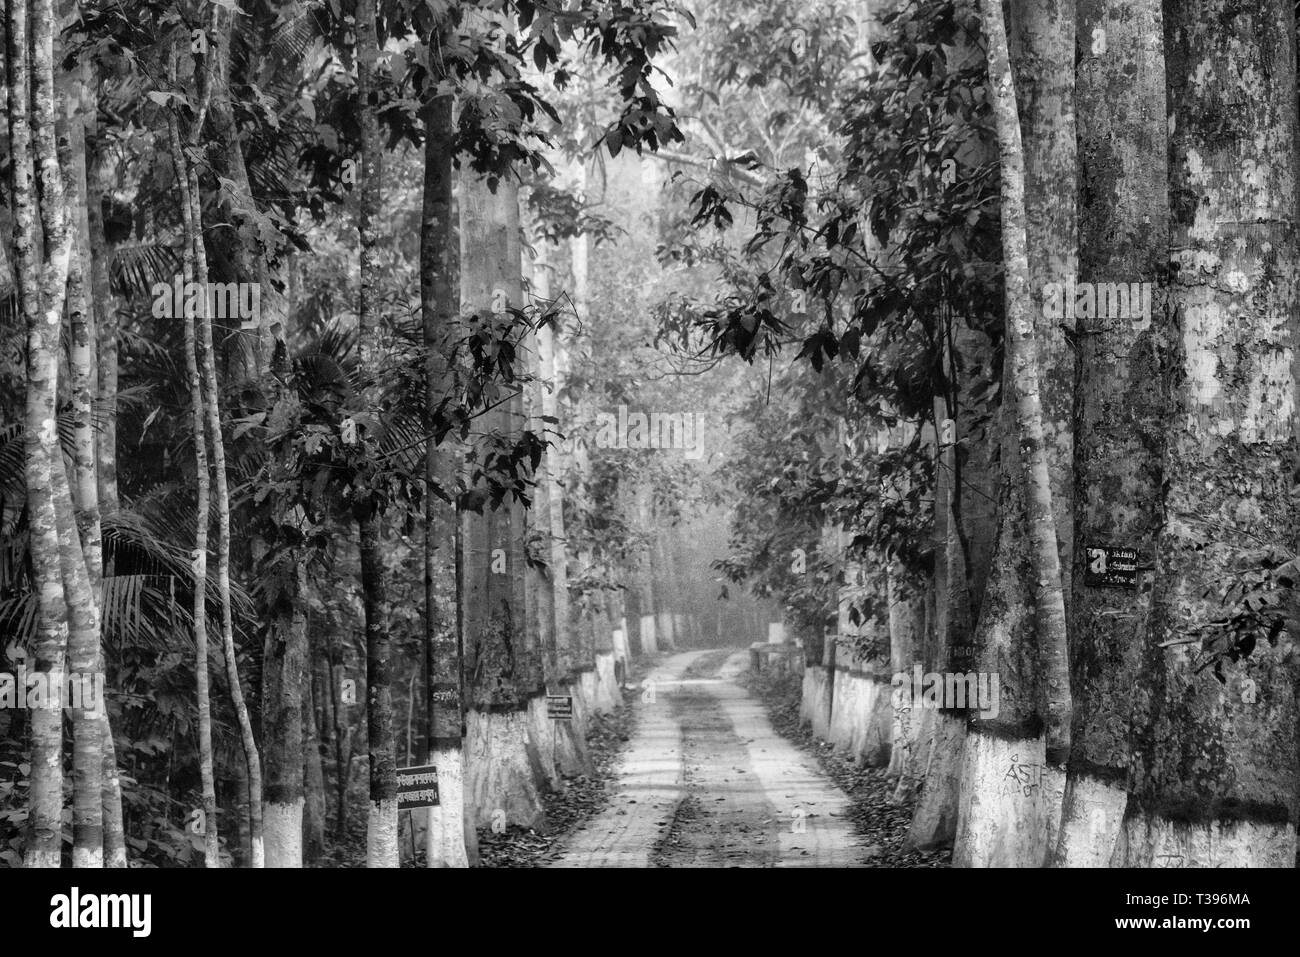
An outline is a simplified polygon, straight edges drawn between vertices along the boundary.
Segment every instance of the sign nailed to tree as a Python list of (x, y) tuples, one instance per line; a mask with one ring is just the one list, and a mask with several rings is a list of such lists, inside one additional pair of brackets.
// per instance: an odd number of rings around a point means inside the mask
[(1087, 563), (1085, 573), (1085, 585), (1097, 587), (1115, 587), (1132, 588), (1137, 586), (1137, 550), (1130, 548), (1103, 546), (1090, 546), (1086, 548)]
[(546, 700), (547, 708), (547, 716), (552, 720), (571, 720), (573, 716), (573, 696), (548, 695)]
[(439, 805), (438, 775), (436, 766), (430, 765), (397, 769), (398, 810), (406, 810)]

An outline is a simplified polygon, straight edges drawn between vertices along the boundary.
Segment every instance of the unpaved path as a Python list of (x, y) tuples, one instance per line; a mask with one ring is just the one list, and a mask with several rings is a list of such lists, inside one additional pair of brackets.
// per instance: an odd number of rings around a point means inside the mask
[(747, 666), (747, 651), (689, 651), (672, 656), (650, 672), (639, 703), (639, 725), (619, 767), (609, 807), (569, 837), (549, 867), (862, 866), (862, 849), (847, 816), (848, 800), (811, 759), (773, 731), (760, 702), (750, 696), (732, 680)]

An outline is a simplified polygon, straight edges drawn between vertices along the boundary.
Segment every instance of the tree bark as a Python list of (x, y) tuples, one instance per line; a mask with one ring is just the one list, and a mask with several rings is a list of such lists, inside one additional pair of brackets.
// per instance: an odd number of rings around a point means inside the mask
[[(895, 681), (898, 675), (911, 676), (914, 663), (921, 663), (925, 617), (925, 595), (921, 584), (908, 574), (902, 563), (897, 561), (890, 565), (888, 586), (889, 608), (890, 666)], [(914, 794), (923, 746), (921, 733), (923, 713), (914, 701), (905, 707), (900, 699), (895, 701), (888, 774), (896, 779), (894, 801), (908, 800)]]
[(263, 817), (265, 840), (265, 866), (278, 868), (302, 868), (303, 850), (306, 752), (307, 744), (303, 737), (305, 691), (308, 645), (305, 603), (305, 570), (302, 563), (291, 558), (283, 590), (277, 598), (267, 633), (263, 657), (263, 730), (266, 760), (265, 808)]
[[(425, 634), (427, 661), (427, 761), (438, 768), (440, 805), (429, 810), (426, 834), (426, 862), (429, 867), (468, 867), (464, 805), (464, 704), (461, 655), (456, 629), (447, 627), (447, 618), (438, 607), (437, 586), (450, 559), (454, 564), (454, 510), (430, 491), (437, 484), (446, 484), (445, 463), (439, 454), (437, 437), (429, 437), (425, 461)], [(436, 95), (425, 108), (426, 141), (420, 260), (421, 302), (424, 346), (426, 351), (426, 407), (432, 421), (449, 392), (448, 338), (459, 307), (453, 199), (453, 97)], [(442, 540), (451, 531), (453, 542)]]
[[(63, 689), (68, 626), (60, 563), (53, 469), (57, 462), (56, 402), (62, 293), (59, 271), (67, 269), (67, 234), (46, 234), (50, 255), (43, 278), (38, 263), (38, 202), (35, 186), (35, 163), (39, 157), (44, 198), (48, 203), (62, 197), (53, 145), (52, 66), (52, 10), (38, 5), (31, 13), (34, 56), (28, 54), (29, 14), (27, 0), (7, 0), (6, 17), (10, 153), (17, 289), (27, 337), (24, 461), (31, 560), (38, 611), (32, 670), (44, 675), (50, 689)], [(63, 765), (62, 760), (62, 709), (45, 705), (31, 713), (31, 768), (27, 840), (24, 852), (25, 867), (59, 867), (61, 862)], [(32, 94), (44, 86), (38, 101), (33, 122)], [(47, 71), (43, 84), (37, 74)], [(33, 143), (34, 122), (38, 141)]]
[(366, 628), (367, 709), (370, 800), (367, 831), (367, 867), (399, 867), (396, 767), (393, 707), (391, 685), (391, 640), (388, 630), (388, 597), (381, 550), (380, 521), (373, 515), (359, 522), (360, 557)]
[[(192, 610), (196, 661), (195, 665), (198, 718), (198, 740), (205, 850), (205, 867), (220, 868), (219, 841), (212, 747), (212, 734), (206, 605), (208, 533), (210, 505), (210, 478), (205, 437), (203, 384), (197, 357), (198, 340), (194, 310), (183, 305), (185, 357), (192, 407), (197, 499), (195, 545), (192, 555), (193, 585)], [(195, 248), (192, 238), (196, 232), (187, 166), (176, 117), (169, 113), (168, 126), (172, 162), (180, 194), (182, 218), (186, 240), (183, 246), (182, 278), (186, 286), (195, 279)]]
[[(117, 328), (117, 303), (111, 289), (108, 267), (109, 252), (103, 224), (102, 205), (103, 156), (97, 145), (92, 145), (98, 102), (95, 81), (81, 84), (83, 118), (83, 194), (85, 198), (84, 245), (93, 309), (86, 314), (92, 319), (90, 356), (94, 371), (89, 380), (101, 412), (97, 427), (90, 430), (95, 485), (95, 525), (103, 514), (116, 511), (119, 503), (116, 470)], [(106, 867), (127, 867), (120, 781), (110, 716), (106, 706), (102, 715), (103, 850)], [(97, 602), (102, 600), (102, 548), (98, 561), (88, 553), (87, 565)], [(107, 661), (102, 659), (100, 667), (107, 687)]]
[[(487, 504), (482, 515), (468, 512), (463, 515), (461, 593), (463, 649), (467, 679), (466, 798), (478, 827), (498, 822), (542, 829), (545, 821), (537, 784), (546, 775), (529, 730), (529, 702), (541, 695), (543, 681), (538, 650), (527, 634), (523, 507), (511, 498), (494, 510)], [(483, 180), (468, 174), (460, 180), (461, 314), (492, 321), (493, 301), (518, 310), (522, 304), (518, 187), (510, 177), (502, 180), (493, 194)], [(516, 384), (504, 384), (496, 397), (497, 405), (475, 418), (470, 440), (477, 451), (492, 436), (510, 439), (524, 429), (523, 393)]]
[[(1294, 552), (1298, 532), (1295, 497), (1297, 301), (1297, 121), (1295, 24), (1292, 4), (1278, 0), (1196, 0), (1164, 7), (1170, 139), (1170, 228), (1173, 271), (1168, 292), (1179, 335), (1167, 382), (1172, 406), (1164, 461), (1165, 503), (1158, 537), (1150, 632), (1143, 646), (1130, 740), (1129, 802), (1117, 864), (1124, 866), (1294, 866), (1300, 778), (1293, 621), (1282, 634), (1227, 634), (1216, 623), (1228, 612), (1220, 596), (1242, 571), (1257, 571), (1261, 547)], [(1209, 657), (1244, 637), (1255, 646), (1235, 645), (1236, 659), (1210, 666)]]
[[(99, 506), (102, 513), (111, 513), (119, 507), (116, 459), (117, 400), (118, 386), (118, 303), (111, 287), (109, 268), (111, 254), (104, 228), (103, 209), (106, 154), (97, 141), (87, 183), (87, 216), (89, 239), (90, 280), (96, 311), (94, 358), (96, 362), (98, 403), (101, 410), (101, 423), (95, 434)], [(97, 108), (97, 97), (92, 87), (87, 106), (88, 119)]]
[(309, 867), (318, 866), (323, 858), (326, 814), (324, 769), (321, 750), (322, 744), (317, 703), (319, 699), (316, 683), (315, 670), (311, 664), (311, 655), (309, 649), (303, 684), (304, 699), (302, 707), (304, 778), (305, 800), (303, 822), (303, 865)]
[(327, 661), (329, 697), (332, 719), (336, 769), (336, 780), (335, 784), (337, 808), (335, 832), (337, 841), (342, 842), (346, 840), (348, 825), (348, 788), (352, 758), (352, 728), (346, 710), (350, 703), (343, 700), (342, 688), (343, 664), (335, 662), (333, 648)]
[[(268, 375), (275, 348), (286, 339), (288, 332), (277, 309), (267, 308), (267, 302), (278, 296), (267, 261), (272, 251), (261, 248), (262, 241), (239, 207), (253, 209), (255, 202), (231, 99), (230, 79), (233, 26), (237, 15), (246, 16), (237, 1), (231, 11), (215, 10), (214, 63), (209, 78), (212, 88), (209, 111), (210, 147), (214, 171), (233, 185), (232, 195), (224, 194), (220, 213), (230, 226), (213, 237), (219, 247), (228, 250), (238, 281), (259, 283), (261, 307), (251, 329), (241, 329), (240, 339), (251, 332), (254, 339), (253, 348), (247, 352), (236, 350), (240, 357), (251, 355), (253, 362), (242, 369), (243, 376), (254, 379)], [(257, 62), (246, 66), (246, 74), (257, 75)]]
[(90, 582), (78, 531), (67, 477), (60, 461), (52, 470), (64, 592), (70, 628), (68, 651), (68, 685), (64, 694), (72, 691), (73, 683), (80, 687), (81, 700), (64, 700), (73, 725), (73, 866), (84, 868), (103, 867), (103, 732), (106, 725), (102, 711), (103, 703), (97, 696), (101, 689), (100, 612)]
[[(381, 515), (373, 504), (368, 513), (359, 519), (360, 561), (366, 625), (367, 696), (370, 796), (367, 833), (367, 863), (369, 867), (399, 867), (397, 798), (387, 589), (381, 551)], [(377, 227), (382, 205), (382, 148), (378, 125), (374, 71), (378, 54), (376, 0), (359, 0), (356, 19), (357, 83), (361, 132), (361, 165), (359, 210), (360, 266), (359, 351), (363, 370), (371, 376), (377, 372), (376, 351), (379, 328), (378, 297), (379, 268)]]
[[(216, 371), (216, 357), (208, 294), (209, 271), (202, 233), (201, 196), (197, 166), (187, 163), (184, 171), (189, 183), (188, 196), (191, 207), (189, 241), (193, 247), (196, 280), (203, 291), (199, 313), (199, 330), (201, 334), (201, 370), (207, 397), (205, 408), (208, 437), (211, 444), (218, 529), (217, 544), (217, 581), (221, 612), (222, 649), (231, 699), (240, 730), (240, 738), (248, 770), (250, 797), (252, 867), (261, 868), (264, 862), (264, 847), (262, 809), (262, 779), (260, 759), (238, 669), (237, 653), (234, 641), (230, 583), (230, 510), (220, 392)], [(197, 148), (201, 139), (203, 107), (191, 132), (190, 148)], [(203, 96), (210, 97), (211, 79)], [(220, 16), (220, 7), (213, 9), (213, 16)]]
[(652, 556), (653, 538), (650, 502), (651, 493), (643, 477), (639, 476), (634, 479), (635, 528), (644, 538), (635, 546), (633, 587), (636, 598), (635, 628), (641, 654), (647, 655), (659, 652), (658, 631), (656, 625), (656, 596)]
[(999, 711), (972, 723), (963, 754), (962, 795), (953, 859), (958, 866), (1042, 866), (1047, 862), (1057, 825), (1069, 738), (1070, 711), (1063, 570), (1070, 551), (1070, 382), (1064, 371), (1065, 331), (1057, 321), (1042, 319), (1031, 291), (1073, 275), (1076, 256), (1074, 126), (1072, 106), (1074, 13), (1071, 1), (1015, 5), (1018, 84), (1013, 75), (1001, 3), (980, 3), (988, 48), (988, 69), (1000, 157), (1001, 207), (1006, 316), (1002, 468), (999, 531), (991, 575), (980, 612), (975, 641), (981, 671), (999, 674)]
[[(590, 774), (592, 770), (586, 736), (589, 701), (584, 693), (583, 674), (588, 675), (586, 686), (594, 692), (592, 663), (584, 662), (581, 671), (574, 651), (569, 619), (569, 603), (558, 448), (555, 422), (557, 418), (555, 352), (555, 330), (550, 324), (535, 330), (524, 342), (531, 377), (525, 394), (529, 429), (548, 443), (534, 476), (536, 484), (528, 519), (527, 539), (535, 561), (528, 564), (530, 624), (535, 627), (545, 654), (545, 677), (548, 693), (572, 697), (574, 719), (552, 725), (548, 730), (558, 772), (562, 775)], [(539, 237), (531, 268), (530, 291), (539, 310), (550, 308), (551, 291), (548, 241)]]
[[(1168, 340), (1162, 290), (1169, 240), (1167, 128), (1161, 5), (1156, 1), (1080, 0), (1078, 12), (1078, 63), (1076, 89), (1080, 175), (1080, 281), (1098, 283), (1148, 283), (1159, 288), (1150, 300), (1152, 314), (1079, 319), (1075, 401), (1075, 555), (1070, 624), (1074, 727), (1062, 818), (1052, 865), (1108, 867), (1121, 831), (1126, 804), (1127, 732), (1141, 649), (1147, 641), (1156, 538), (1162, 507), (1162, 462), (1166, 417), (1162, 385)], [(1137, 551), (1138, 581), (1135, 589), (1086, 585), (1093, 547), (1123, 546)]]
[[(71, 253), (66, 289), (69, 326), (69, 381), (74, 435), (71, 479), (65, 472), (61, 454), (53, 464), (63, 581), (70, 623), (69, 658), (71, 679), (81, 686), (83, 698), (102, 689), (103, 666), (99, 609), (102, 578), (102, 549), (92, 416), (94, 321), (86, 286), (90, 282), (84, 119), (87, 106), (86, 65), (77, 65), (72, 71), (61, 70), (57, 81), (64, 114), (57, 127), (67, 209), (72, 219), (68, 226)], [(94, 700), (87, 708), (85, 699), (78, 708), (69, 710), (73, 722), (74, 830), (73, 863), (75, 867), (102, 867), (104, 862), (103, 831), (103, 741), (108, 724), (102, 701)]]
[[(108, 267), (110, 253), (104, 231), (102, 212), (103, 156), (96, 147), (87, 182), (87, 201), (88, 255), (92, 296), (95, 306), (95, 346), (93, 353), (96, 369), (96, 392), (100, 413), (99, 427), (94, 430), (97, 494), (101, 516), (116, 511), (119, 504), (116, 462), (116, 444), (118, 369), (118, 323), (116, 298), (112, 293)], [(103, 734), (103, 813), (105, 865), (114, 868), (127, 866), (120, 781), (110, 715), (105, 708)], [(97, 100), (92, 86), (88, 93), (87, 114), (93, 114)], [(108, 681), (106, 660), (104, 666), (106, 685)]]

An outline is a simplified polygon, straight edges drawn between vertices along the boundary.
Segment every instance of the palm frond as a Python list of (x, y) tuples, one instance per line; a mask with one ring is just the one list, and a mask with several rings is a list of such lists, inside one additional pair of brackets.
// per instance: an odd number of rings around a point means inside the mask
[(0, 326), (7, 328), (19, 328), (23, 324), (20, 316), (18, 299), (16, 287), (11, 287), (8, 291), (0, 296)]
[(112, 291), (127, 298), (134, 296), (147, 297), (156, 283), (171, 283), (181, 270), (181, 260), (171, 245), (156, 243), (119, 245), (114, 251), (110, 263), (110, 279)]
[(281, 22), (276, 26), (268, 52), (271, 58), (280, 63), (299, 63), (303, 62), (313, 39), (323, 35), (328, 28), (323, 12), (325, 4), (321, 2), (307, 2), (281, 14)]
[[(0, 493), (7, 499), (22, 500), (26, 495), (24, 424), (19, 421), (0, 427)], [(69, 404), (60, 409), (56, 418), (56, 428), (63, 454), (69, 457), (73, 456), (75, 439), (75, 415)]]

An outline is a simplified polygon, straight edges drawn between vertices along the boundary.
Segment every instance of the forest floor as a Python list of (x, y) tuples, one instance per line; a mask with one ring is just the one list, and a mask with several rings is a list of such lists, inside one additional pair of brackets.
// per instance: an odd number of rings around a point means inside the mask
[(945, 867), (950, 863), (951, 849), (928, 852), (906, 852), (901, 848), (913, 814), (914, 800), (899, 804), (893, 803), (895, 781), (888, 777), (885, 768), (860, 767), (826, 742), (818, 740), (799, 720), (801, 681), (800, 674), (765, 673), (757, 675), (747, 671), (740, 677), (740, 684), (764, 702), (770, 722), (780, 735), (816, 758), (820, 767), (848, 796), (850, 803), (849, 815), (872, 867)]
[(747, 666), (747, 650), (687, 651), (659, 659), (645, 676), (646, 686), (633, 706), (639, 714), (635, 733), (620, 760), (609, 806), (565, 839), (548, 863), (561, 867), (822, 866), (863, 866), (875, 862), (850, 821), (851, 802), (814, 760), (776, 732), (762, 703), (736, 683)]

